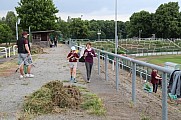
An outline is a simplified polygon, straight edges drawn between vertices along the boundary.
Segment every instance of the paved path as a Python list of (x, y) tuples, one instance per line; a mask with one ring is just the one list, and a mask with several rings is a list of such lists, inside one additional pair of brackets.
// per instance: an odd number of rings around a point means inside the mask
[[(70, 77), (69, 72), (69, 66), (68, 62), (66, 58), (67, 55), (70, 50), (67, 46), (63, 45), (59, 45), (57, 48), (53, 48), (47, 49), (44, 51), (48, 54), (42, 54), (34, 56), (37, 57), (35, 61), (34, 62), (35, 67), (32, 68), (32, 72), (35, 76), (35, 78), (29, 78), (19, 79), (19, 73), (13, 73), (11, 76), (7, 77), (0, 77), (0, 120), (17, 120), (17, 119), (20, 115), (20, 113), (24, 99), (24, 97), (35, 91), (41, 87), (44, 84), (50, 81), (55, 80), (61, 80), (59, 81), (69, 80)], [(40, 120), (56, 120), (61, 118), (61, 120), (76, 120), (74, 119), (81, 120), (85, 120), (85, 119), (89, 120), (102, 119), (99, 117), (85, 114), (85, 112), (78, 111), (76, 112), (70, 112), (69, 115), (65, 114), (55, 115), (50, 115), (40, 116), (35, 119)], [(77, 75), (78, 82), (82, 78), (79, 71)], [(82, 81), (81, 84), (77, 83), (77, 85), (85, 86), (86, 88), (86, 84), (82, 84)]]
[(68, 64), (66, 58), (65, 54), (67, 54), (67, 52), (68, 48), (65, 49), (60, 47), (58, 48), (47, 49), (48, 54), (44, 54), (38, 55), (38, 57), (34, 62), (35, 67), (32, 68), (32, 71), (35, 76), (35, 78), (25, 78), (21, 80), (19, 78), (19, 73), (14, 74), (9, 77), (3, 78), (1, 76), (0, 81), (1, 86), (0, 89), (0, 118), (2, 114), (3, 114), (9, 118), (11, 119), (15, 119), (18, 111), (19, 111), (22, 106), (23, 101), (25, 96), (40, 88), (42, 85), (52, 80), (68, 80), (69, 78), (69, 70), (67, 64)]

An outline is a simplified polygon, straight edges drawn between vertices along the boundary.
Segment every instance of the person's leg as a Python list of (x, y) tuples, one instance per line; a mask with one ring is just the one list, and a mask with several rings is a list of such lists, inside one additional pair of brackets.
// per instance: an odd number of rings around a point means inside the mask
[(20, 68), (20, 73), (23, 77), (24, 73), (24, 64), (22, 64)]
[[(31, 74), (32, 60), (31, 56), (28, 56), (27, 60), (25, 60), (25, 65), (29, 66), (27, 68), (27, 72), (26, 77), (33, 78), (34, 76), (35, 75)], [(26, 54), (26, 56), (27, 56), (27, 55)]]
[(89, 63), (90, 70), (89, 73), (89, 79), (90, 81), (91, 74), (93, 63)]
[(31, 74), (31, 65), (28, 65), (27, 69), (27, 73), (30, 74)]
[(70, 76), (71, 74), (70, 82), (73, 78), (73, 68), (70, 68)]
[(155, 85), (155, 94), (157, 92), (158, 84), (157, 82)]
[(75, 84), (76, 82), (76, 74), (77, 62), (74, 62), (73, 65), (74, 65), (73, 68), (73, 78)]
[(155, 84), (151, 84), (153, 85), (153, 92), (155, 92)]
[(72, 77), (73, 71), (73, 66), (72, 62), (69, 62), (70, 72), (70, 81), (73, 80), (73, 75)]
[(73, 79), (75, 83), (76, 81), (76, 68), (73, 68)]
[(18, 59), (19, 65), (22, 64), (20, 67), (20, 72), (21, 78), (24, 74), (24, 63), (22, 65), (23, 60), (24, 61), (24, 57), (23, 59), (22, 54), (18, 54)]
[(88, 62), (85, 62), (86, 69), (87, 73), (87, 79), (89, 82), (90, 76), (89, 74), (91, 73), (89, 72), (90, 70), (90, 66)]

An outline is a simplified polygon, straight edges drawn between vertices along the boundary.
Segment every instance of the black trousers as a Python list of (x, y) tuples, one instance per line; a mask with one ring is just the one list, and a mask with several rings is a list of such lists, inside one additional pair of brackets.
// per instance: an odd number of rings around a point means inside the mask
[(157, 92), (158, 84), (158, 83), (154, 84), (153, 85), (153, 92), (157, 93), (155, 92)]
[(90, 80), (91, 72), (93, 64), (94, 63), (85, 62), (86, 69), (87, 73), (87, 80), (89, 81)]

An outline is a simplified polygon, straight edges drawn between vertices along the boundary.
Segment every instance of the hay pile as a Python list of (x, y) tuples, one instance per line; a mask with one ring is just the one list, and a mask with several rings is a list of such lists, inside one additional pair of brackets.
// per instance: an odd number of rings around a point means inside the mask
[(31, 49), (31, 53), (34, 54), (40, 54), (44, 53), (43, 50), (44, 49), (37, 45), (32, 45)]
[(81, 101), (81, 95), (79, 89), (74, 86), (63, 86), (63, 83), (57, 80), (58, 81), (52, 81), (42, 86), (39, 90), (34, 92), (34, 93), (27, 97), (27, 98), (25, 101), (24, 107), (24, 111), (27, 112), (35, 114), (40, 114), (51, 113), (54, 109), (55, 107), (64, 108), (73, 108), (79, 105), (80, 105)]

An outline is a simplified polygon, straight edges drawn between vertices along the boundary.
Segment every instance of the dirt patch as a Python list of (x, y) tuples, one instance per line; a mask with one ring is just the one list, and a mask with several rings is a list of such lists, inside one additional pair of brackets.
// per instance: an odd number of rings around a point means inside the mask
[(10, 61), (2, 63), (1, 65), (0, 63), (0, 69), (1, 67), (0, 72), (0, 77), (6, 77), (11, 75), (16, 72), (15, 71), (15, 70), (17, 66), (17, 62), (16, 64), (15, 60), (10, 60)]

